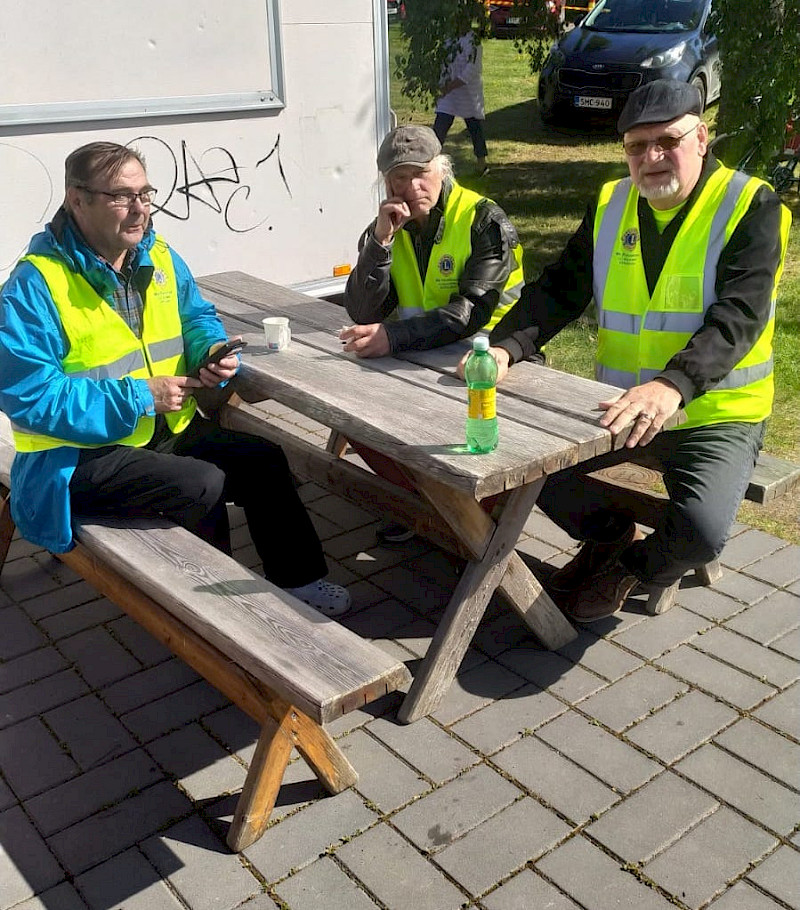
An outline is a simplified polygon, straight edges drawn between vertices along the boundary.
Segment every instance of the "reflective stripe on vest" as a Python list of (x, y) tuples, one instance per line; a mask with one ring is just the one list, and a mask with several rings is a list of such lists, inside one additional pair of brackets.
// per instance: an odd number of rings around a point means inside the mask
[[(440, 239), (432, 248), (423, 286), (411, 237), (408, 231), (402, 230), (395, 234), (390, 272), (398, 296), (397, 317), (401, 319), (411, 318), (446, 305), (453, 294), (459, 294), (459, 279), (471, 252), (471, 230), (478, 204), (485, 198), (453, 181), (443, 215), (444, 229)], [(518, 243), (512, 251), (515, 265), (512, 269), (491, 318), (483, 328), (492, 329), (519, 298), (524, 284), (522, 265), (522, 246)]]
[[(642, 262), (637, 207), (639, 195), (629, 177), (602, 187), (594, 227), (593, 283), (598, 315), (597, 379), (626, 389), (658, 376), (672, 356), (683, 348), (703, 323), (705, 313), (716, 300), (715, 286), (720, 255), (763, 182), (723, 167), (711, 174), (676, 235), (651, 299)], [(782, 209), (782, 256), (773, 287), (773, 299), (769, 321), (751, 349), (722, 381), (686, 406), (687, 422), (684, 427), (715, 422), (763, 420), (771, 411), (773, 366), (771, 342), (774, 326), (774, 293), (783, 265), (790, 221), (788, 210)]]
[[(150, 253), (154, 269), (153, 277), (146, 291), (142, 323), (142, 340), (138, 339), (124, 320), (89, 284), (84, 277), (73, 272), (59, 260), (37, 255), (23, 257), (41, 272), (59, 314), (68, 345), (62, 364), (65, 373), (74, 379), (119, 380), (127, 376), (143, 380), (156, 375), (185, 375), (186, 369), (175, 272), (168, 245), (158, 236)], [(15, 446), (20, 451), (39, 451), (61, 446), (92, 447), (30, 431), (14, 424)], [(141, 416), (133, 433), (126, 437), (103, 444), (143, 446), (151, 439), (155, 423), (154, 417)], [(190, 396), (180, 411), (164, 415), (173, 434), (183, 431), (196, 412), (196, 400)]]

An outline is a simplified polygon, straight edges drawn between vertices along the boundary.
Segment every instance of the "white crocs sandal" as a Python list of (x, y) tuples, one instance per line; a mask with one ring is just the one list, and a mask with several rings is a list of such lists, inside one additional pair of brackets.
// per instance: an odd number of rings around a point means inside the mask
[(343, 587), (320, 579), (303, 586), (294, 588), (286, 588), (287, 592), (313, 607), (327, 617), (338, 617), (344, 614), (351, 608), (351, 598), (349, 592)]

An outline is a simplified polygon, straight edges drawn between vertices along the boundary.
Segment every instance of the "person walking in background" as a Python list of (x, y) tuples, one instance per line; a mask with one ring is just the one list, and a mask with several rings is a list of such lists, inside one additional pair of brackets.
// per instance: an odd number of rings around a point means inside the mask
[(455, 55), (445, 72), (442, 82), (442, 94), (436, 104), (433, 129), (442, 145), (456, 117), (463, 118), (471, 137), (479, 176), (488, 172), (487, 149), (483, 127), (485, 117), (482, 72), (482, 46), (476, 42), (474, 32), (469, 29), (458, 41)]

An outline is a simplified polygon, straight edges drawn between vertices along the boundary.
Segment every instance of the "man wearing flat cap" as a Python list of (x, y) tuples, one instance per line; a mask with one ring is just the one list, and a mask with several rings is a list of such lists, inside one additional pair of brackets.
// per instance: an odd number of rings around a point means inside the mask
[(441, 146), (434, 131), (425, 126), (403, 125), (389, 132), (380, 147), (376, 164), (385, 182), (386, 197), (379, 206), (378, 215), (359, 240), (359, 259), (348, 281), (343, 302), (355, 325), (341, 331), (346, 350), (366, 358), (437, 347), (471, 335), (483, 327), (492, 328), (517, 300), (523, 285), (522, 250), (515, 230), (502, 209), (490, 200), (456, 183), (449, 158), (441, 153)]
[[(529, 355), (579, 316), (594, 297), (598, 320), (597, 379), (627, 390), (597, 406), (604, 412), (599, 423), (615, 434), (632, 425), (624, 447), (551, 476), (537, 502), (558, 525), (583, 544), (576, 557), (547, 582), (566, 614), (584, 623), (616, 613), (640, 582), (654, 591), (675, 584), (687, 570), (709, 563), (720, 554), (757, 459), (773, 397), (772, 340), (776, 291), (788, 238), (790, 215), (767, 183), (721, 165), (709, 151), (700, 95), (694, 86), (671, 80), (657, 80), (639, 87), (629, 97), (618, 122), (630, 176), (604, 185), (558, 260), (523, 290), (519, 303), (492, 331), (490, 339), (501, 377), (512, 364)], [(670, 501), (658, 526), (646, 538), (628, 515), (584, 480), (589, 473), (623, 462), (642, 463), (662, 469)], [(687, 420), (679, 426), (659, 433), (665, 422), (683, 408)]]

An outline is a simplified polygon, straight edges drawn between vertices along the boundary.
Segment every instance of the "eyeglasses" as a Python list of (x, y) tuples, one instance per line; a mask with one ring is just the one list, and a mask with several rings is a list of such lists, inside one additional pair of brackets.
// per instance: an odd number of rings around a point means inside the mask
[(623, 143), (623, 148), (627, 156), (632, 157), (638, 157), (644, 155), (652, 144), (656, 149), (666, 152), (673, 151), (681, 144), (682, 140), (696, 129), (701, 124), (697, 123), (681, 135), (676, 137), (667, 135), (663, 135), (651, 140), (633, 140)]
[(106, 196), (110, 201), (111, 206), (119, 208), (131, 208), (138, 199), (143, 206), (148, 206), (152, 203), (157, 192), (155, 188), (149, 188), (137, 193), (132, 192), (120, 191), (113, 192), (94, 189), (84, 186), (80, 186), (79, 188), (91, 194), (97, 194)]

